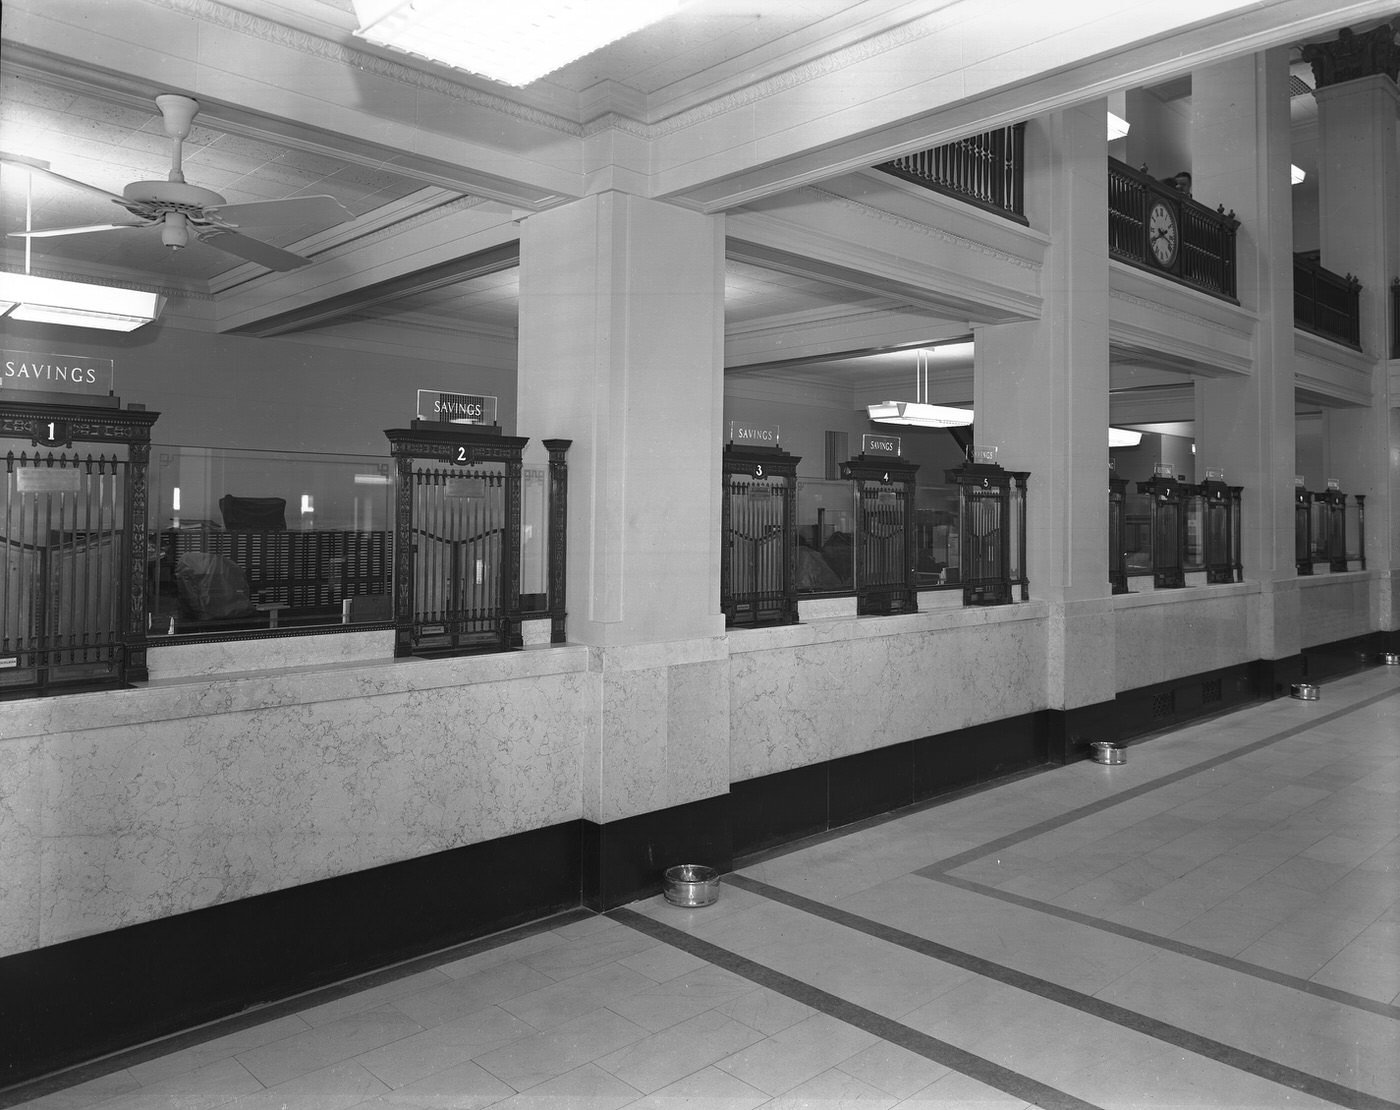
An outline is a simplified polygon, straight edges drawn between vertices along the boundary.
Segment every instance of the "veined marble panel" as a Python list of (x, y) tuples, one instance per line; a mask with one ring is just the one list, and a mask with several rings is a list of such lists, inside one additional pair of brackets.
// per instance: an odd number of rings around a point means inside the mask
[(1257, 658), (1258, 584), (1246, 583), (1120, 595), (1114, 598), (1115, 687), (1118, 692), (1248, 662)]
[(290, 636), (211, 643), (161, 643), (158, 639), (148, 654), (150, 677), (155, 680), (329, 664), (363, 662), (393, 658), (395, 634), (390, 630), (369, 631)]
[(1300, 609), (1300, 646), (1307, 647), (1324, 644), (1366, 634), (1372, 629), (1372, 584), (1374, 576), (1367, 572), (1325, 573), (1299, 579)]
[[(517, 652), (493, 663), (481, 657), (344, 670), (339, 668), (179, 683), (101, 695), (110, 703), (127, 699), (123, 711), (103, 718), (84, 696), (46, 699), (52, 717), (70, 717), (64, 728), (0, 743), (0, 861), (9, 884), (0, 913), (0, 954), (16, 951), (578, 818), (581, 739), (588, 702), (582, 652), (542, 652), (532, 660)], [(495, 681), (457, 681), (472, 664), (497, 675)]]
[(828, 622), (828, 626), (769, 638), (769, 646), (734, 654), (731, 664), (730, 768), (735, 782), (1047, 707), (1045, 607), (1039, 604), (984, 610)]
[(39, 943), (39, 913), (42, 780), (38, 738), (0, 739), (0, 956), (36, 947)]
[(728, 660), (723, 641), (700, 641), (591, 650), (592, 664), (597, 667), (599, 720), (584, 755), (584, 816), (600, 824), (725, 793), (728, 788)]

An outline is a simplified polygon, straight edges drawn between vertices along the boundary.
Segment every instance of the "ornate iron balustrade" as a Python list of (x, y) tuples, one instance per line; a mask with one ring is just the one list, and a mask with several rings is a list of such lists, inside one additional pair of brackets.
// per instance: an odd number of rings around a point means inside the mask
[(1028, 222), (1024, 215), (1024, 122), (914, 153), (880, 164), (876, 168), (929, 189), (951, 196), (1024, 224)]
[[(1218, 297), (1236, 303), (1236, 237), (1239, 221), (1221, 206), (1214, 210), (1192, 199), (1188, 192), (1110, 158), (1108, 167), (1109, 247), (1110, 256)], [(1167, 237), (1165, 227), (1152, 228), (1154, 215), (1160, 211), (1159, 223), (1170, 223), (1175, 231)]]
[(1360, 350), (1360, 297), (1361, 283), (1352, 275), (1341, 276), (1325, 268), (1314, 258), (1306, 254), (1299, 254), (1294, 257), (1293, 275), (1294, 283), (1294, 322), (1297, 327)]

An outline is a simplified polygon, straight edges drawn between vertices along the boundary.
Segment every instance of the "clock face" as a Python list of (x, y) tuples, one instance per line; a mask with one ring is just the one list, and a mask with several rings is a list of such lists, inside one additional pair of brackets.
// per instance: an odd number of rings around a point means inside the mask
[(1161, 266), (1168, 267), (1175, 261), (1179, 244), (1178, 228), (1174, 212), (1168, 204), (1160, 201), (1153, 203), (1149, 214), (1148, 225), (1149, 243), (1153, 259)]

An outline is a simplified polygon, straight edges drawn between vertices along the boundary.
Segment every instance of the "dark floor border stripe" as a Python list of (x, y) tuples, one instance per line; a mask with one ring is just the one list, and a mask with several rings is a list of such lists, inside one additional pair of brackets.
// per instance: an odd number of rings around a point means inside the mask
[(1095, 1105), (854, 1003), (633, 910), (622, 908), (607, 912), (609, 918), (828, 1015), (1013, 1096), (1050, 1110), (1099, 1110)]
[(257, 1007), (56, 1072), (0, 1090), (0, 1110), (106, 1076), (117, 1071), (388, 983), (570, 924), (597, 916), (593, 911), (580, 908), (570, 910), (402, 962), (311, 991)]
[(1065, 908), (958, 877), (935, 873), (921, 877), (1118, 936), (1282, 986), (1332, 1002), (1394, 1020), (1400, 1020), (1400, 1006), (1372, 999), (1255, 964), (1228, 955)]
[(1121, 791), (964, 851), (921, 869), (916, 873), (926, 878), (946, 872), (1087, 817), (1092, 816), (1176, 782), (1229, 762), (1345, 716), (1387, 698), (1400, 697), (1400, 688), (1373, 695), (1347, 707), (1306, 720), (1275, 733), (1177, 771)]
[(1399, 1104), (1269, 1059), (1030, 974), (741, 875), (726, 875), (725, 883), (871, 937), (1079, 1011), (1285, 1087), (1356, 1110), (1400, 1110)]

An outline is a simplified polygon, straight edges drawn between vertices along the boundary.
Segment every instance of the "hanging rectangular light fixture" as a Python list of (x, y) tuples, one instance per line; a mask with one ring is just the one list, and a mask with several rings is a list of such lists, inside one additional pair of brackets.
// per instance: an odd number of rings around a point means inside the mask
[(120, 331), (131, 331), (158, 318), (166, 299), (157, 293), (40, 277), (32, 274), (0, 273), (0, 303), (7, 306), (1, 314), (9, 319)]
[(523, 86), (566, 64), (676, 12), (687, 0), (478, 0), (352, 0), (359, 27), (354, 34), (368, 42), (483, 76), (509, 85)]
[(871, 420), (884, 423), (941, 428), (971, 426), (973, 422), (973, 410), (916, 402), (886, 401), (868, 405), (867, 410)]
[(1131, 447), (1140, 445), (1142, 435), (1140, 431), (1118, 428), (1110, 426), (1108, 434), (1110, 448), (1115, 447)]
[(1129, 132), (1131, 126), (1129, 121), (1111, 112), (1107, 112), (1106, 138), (1110, 142), (1126, 136)]
[(928, 404), (930, 364), (933, 351), (922, 348), (915, 350), (916, 401), (884, 401), (867, 405), (868, 416), (872, 421), (892, 424), (944, 428), (970, 426), (973, 422), (973, 410)]

